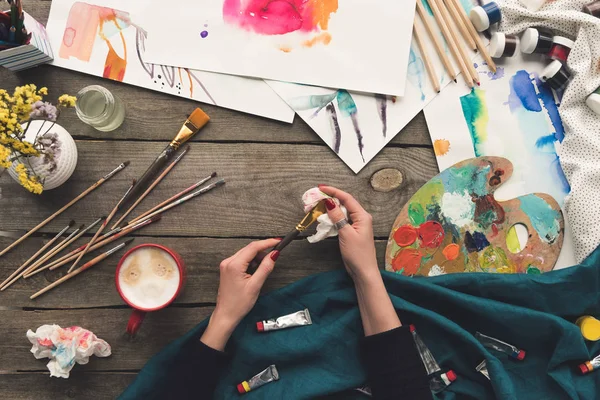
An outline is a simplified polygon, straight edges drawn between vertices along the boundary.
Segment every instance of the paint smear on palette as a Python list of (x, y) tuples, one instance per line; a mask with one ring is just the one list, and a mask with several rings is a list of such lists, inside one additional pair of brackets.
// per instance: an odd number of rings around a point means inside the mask
[(449, 152), (450, 148), (450, 143), (448, 140), (444, 139), (436, 139), (433, 144), (434, 151), (436, 156), (441, 156), (445, 155)]
[(229, 0), (225, 0), (223, 6), (223, 18), (226, 23), (232, 24), (256, 33), (266, 35), (281, 35), (296, 31), (311, 32), (328, 29), (329, 20), (332, 14), (336, 13), (338, 9), (338, 0), (332, 0)]
[(479, 156), (483, 155), (483, 146), (487, 139), (487, 125), (489, 120), (489, 116), (485, 98), (485, 91), (477, 88), (473, 88), (470, 93), (464, 96), (460, 97), (460, 101), (462, 108), (464, 117), (468, 127), (473, 144), (475, 155)]
[(425, 71), (424, 64), (421, 58), (417, 56), (411, 46), (410, 50), (408, 67), (407, 74), (408, 79), (411, 84), (421, 91), (421, 101), (424, 101), (426, 97), (424, 91), (424, 86), (425, 80), (424, 75)]
[(521, 203), (520, 207), (525, 213), (529, 215), (532, 225), (542, 240), (550, 244), (554, 243), (559, 236), (560, 230), (560, 224), (559, 222), (561, 217), (559, 212), (553, 209), (542, 199), (534, 195), (527, 195), (519, 198)]

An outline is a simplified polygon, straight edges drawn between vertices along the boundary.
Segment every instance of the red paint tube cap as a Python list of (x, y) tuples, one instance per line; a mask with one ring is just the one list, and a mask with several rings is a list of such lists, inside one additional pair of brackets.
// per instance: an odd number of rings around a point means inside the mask
[(410, 328), (410, 332), (415, 332), (416, 329), (414, 325), (412, 324), (408, 327)]
[(260, 321), (256, 323), (256, 327), (258, 332), (264, 332), (264, 325), (262, 321)]
[(237, 385), (237, 389), (240, 394), (245, 394), (246, 392), (246, 391), (242, 384), (241, 383)]
[(584, 374), (584, 375), (590, 372), (588, 368), (585, 363), (579, 365), (579, 368), (582, 374)]
[(521, 361), (525, 358), (526, 354), (527, 353), (523, 350), (520, 350), (517, 356), (517, 359)]
[(453, 370), (448, 370), (446, 373), (447, 378), (452, 382), (456, 380), (458, 378)]

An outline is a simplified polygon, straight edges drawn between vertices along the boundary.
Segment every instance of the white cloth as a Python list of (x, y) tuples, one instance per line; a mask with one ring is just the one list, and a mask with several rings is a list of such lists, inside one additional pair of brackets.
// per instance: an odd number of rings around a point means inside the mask
[(106, 357), (111, 355), (111, 346), (106, 342), (96, 337), (95, 333), (77, 326), (69, 327), (64, 329), (57, 325), (41, 325), (35, 332), (28, 330), (26, 334), (28, 339), (32, 344), (31, 352), (36, 359), (45, 358), (49, 358), (50, 360), (47, 365), (51, 376), (64, 378), (68, 378), (69, 374), (75, 363), (82, 364), (87, 364), (91, 355), (102, 357)]
[(517, 34), (529, 27), (538, 26), (548, 27), (557, 34), (576, 40), (568, 58), (567, 64), (575, 76), (565, 91), (559, 110), (565, 129), (565, 140), (556, 148), (563, 169), (571, 187), (571, 193), (566, 197), (564, 209), (571, 227), (577, 263), (583, 261), (600, 243), (600, 117), (588, 108), (585, 103), (586, 97), (600, 86), (600, 19), (581, 12), (583, 6), (593, 0), (570, 0), (548, 1), (536, 12), (530, 11), (517, 0), (499, 0), (502, 12), (502, 21), (498, 30), (510, 34)]
[[(318, 224), (314, 235), (307, 237), (308, 243), (315, 243), (323, 240), (328, 237), (337, 236), (338, 231), (327, 214), (323, 214), (317, 218)], [(307, 213), (320, 201), (327, 198), (332, 198), (321, 191), (316, 187), (308, 190), (303, 194), (302, 199), (304, 206), (304, 212)], [(348, 218), (347, 209), (343, 206), (339, 205), (339, 201), (335, 200), (343, 212), (346, 218)]]

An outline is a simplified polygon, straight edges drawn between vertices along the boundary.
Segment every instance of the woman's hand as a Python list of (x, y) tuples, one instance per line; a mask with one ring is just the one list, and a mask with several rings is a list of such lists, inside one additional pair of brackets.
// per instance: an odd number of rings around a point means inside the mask
[[(342, 258), (345, 266), (348, 272), (355, 282), (367, 280), (379, 274), (377, 262), (373, 231), (372, 218), (354, 198), (349, 194), (336, 188), (319, 184), (319, 189), (328, 195), (338, 199), (343, 206), (348, 210), (349, 219), (353, 222), (339, 229), (339, 242)], [(335, 223), (345, 218), (344, 214), (336, 202), (330, 199), (325, 199), (326, 205), (330, 219)]]
[(267, 278), (273, 270), (280, 251), (273, 251), (264, 258), (253, 275), (247, 273), (248, 266), (258, 253), (273, 247), (279, 243), (280, 239), (269, 239), (251, 243), (237, 252), (237, 253), (221, 262), (220, 267), (220, 280), (215, 310), (211, 317), (207, 328), (200, 340), (209, 347), (218, 350), (223, 351), (229, 338), (241, 320), (248, 314), (255, 304), (262, 288)]

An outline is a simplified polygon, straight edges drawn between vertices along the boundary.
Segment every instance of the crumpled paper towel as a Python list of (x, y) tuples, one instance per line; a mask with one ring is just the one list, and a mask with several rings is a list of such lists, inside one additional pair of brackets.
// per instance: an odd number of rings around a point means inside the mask
[(33, 353), (36, 359), (49, 358), (50, 362), (46, 365), (50, 372), (50, 376), (65, 378), (69, 378), (69, 373), (75, 363), (82, 364), (87, 364), (91, 355), (102, 357), (106, 357), (111, 355), (111, 346), (105, 341), (100, 339), (92, 332), (77, 326), (68, 327), (64, 329), (57, 325), (41, 325), (35, 332), (28, 330), (26, 334), (28, 339), (32, 344), (31, 353)]
[[(318, 217), (317, 220), (318, 224), (314, 235), (307, 237), (308, 243), (315, 243), (323, 240), (328, 237), (337, 236), (339, 232), (326, 213)], [(304, 212), (307, 213), (320, 201), (327, 198), (331, 198), (332, 197), (322, 192), (317, 186), (308, 190), (303, 194), (302, 199), (304, 206)], [(348, 215), (346, 208), (344, 206), (340, 205), (338, 199), (333, 199), (340, 207), (347, 219)]]

